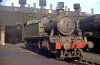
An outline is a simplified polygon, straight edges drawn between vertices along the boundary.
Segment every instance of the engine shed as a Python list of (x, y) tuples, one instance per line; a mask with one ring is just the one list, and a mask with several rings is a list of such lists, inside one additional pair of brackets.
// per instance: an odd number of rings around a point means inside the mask
[[(22, 24), (30, 20), (40, 20), (42, 16), (43, 17), (45, 15), (49, 17), (50, 19), (54, 19), (52, 18), (56, 17), (57, 13), (55, 10), (51, 9), (41, 9), (33, 7), (34, 8), (30, 7), (21, 7), (9, 6), (5, 6), (1, 5), (0, 8), (0, 32), (1, 36), (0, 34), (1, 45), (5, 45), (5, 43), (18, 43), (22, 42), (22, 38), (23, 40), (22, 36), (22, 32), (23, 26)], [(66, 15), (72, 17), (72, 20), (73, 18), (76, 22), (83, 18), (90, 16), (88, 15), (84, 12), (82, 12), (78, 10), (73, 11), (67, 10), (65, 12)], [(78, 15), (77, 13), (78, 12)]]

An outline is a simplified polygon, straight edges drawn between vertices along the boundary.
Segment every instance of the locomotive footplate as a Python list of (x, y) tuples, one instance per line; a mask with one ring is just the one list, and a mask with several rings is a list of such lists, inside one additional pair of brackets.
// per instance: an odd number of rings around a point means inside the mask
[(31, 36), (24, 39), (26, 40), (30, 40), (37, 39), (38, 40), (49, 39), (49, 37), (47, 36)]

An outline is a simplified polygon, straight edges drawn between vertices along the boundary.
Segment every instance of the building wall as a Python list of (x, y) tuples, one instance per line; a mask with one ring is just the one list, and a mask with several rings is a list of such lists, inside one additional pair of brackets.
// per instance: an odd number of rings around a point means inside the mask
[[(50, 10), (46, 9), (48, 10), (43, 9), (45, 10), (38, 9), (36, 8), (37, 9), (25, 7), (24, 8), (18, 7), (14, 7), (4, 6), (0, 6), (0, 24), (4, 25), (2, 27), (1, 25), (0, 39), (3, 44), (5, 41), (4, 42), (5, 38), (5, 33), (9, 32), (11, 30), (7, 30), (6, 32), (5, 27), (9, 26), (13, 26), (11, 27), (16, 26), (18, 25), (16, 24), (20, 24), (24, 25), (22, 24), (30, 20), (37, 19), (35, 20), (40, 20), (42, 16), (43, 17), (45, 15), (49, 17), (49, 19), (51, 19), (55, 18), (57, 14), (56, 10), (52, 10), (52, 13), (47, 12)], [(72, 17), (73, 20), (76, 21), (88, 16), (88, 15), (85, 14), (85, 12), (81, 12), (81, 15), (77, 16), (74, 11), (70, 11), (65, 15)]]

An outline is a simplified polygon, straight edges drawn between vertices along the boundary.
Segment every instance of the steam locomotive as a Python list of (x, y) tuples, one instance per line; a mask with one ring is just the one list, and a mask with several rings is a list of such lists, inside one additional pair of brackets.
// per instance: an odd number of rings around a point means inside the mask
[(100, 41), (100, 14), (95, 14), (97, 15), (93, 15), (87, 18), (81, 20), (80, 23), (80, 28), (82, 31), (83, 35), (85, 35), (86, 36), (88, 41), (90, 41), (94, 43), (94, 45), (93, 49), (90, 50), (90, 52), (96, 53), (100, 53), (100, 50), (96, 50), (99, 49), (100, 49), (100, 43), (99, 45)]
[(64, 14), (64, 10), (62, 9), (58, 9), (57, 12), (57, 17), (53, 18), (55, 19), (49, 20), (47, 16), (42, 17), (41, 20), (35, 20), (29, 21), (25, 24), (24, 25), (24, 31), (23, 29), (24, 33), (23, 33), (24, 35), (23, 36), (25, 40), (25, 44), (26, 48), (35, 48), (35, 51), (39, 52), (40, 50), (40, 49), (44, 48), (48, 50), (54, 54), (57, 59), (65, 60), (63, 59), (67, 58), (75, 58), (79, 59), (83, 58), (82, 51), (81, 49), (86, 47), (89, 48), (93, 48), (93, 43), (88, 43), (90, 42), (86, 41), (86, 37), (84, 37), (81, 35), (81, 31), (79, 30), (77, 30), (78, 35), (75, 35), (74, 32), (76, 30), (75, 27), (75, 21), (72, 20), (71, 17), (67, 16)]

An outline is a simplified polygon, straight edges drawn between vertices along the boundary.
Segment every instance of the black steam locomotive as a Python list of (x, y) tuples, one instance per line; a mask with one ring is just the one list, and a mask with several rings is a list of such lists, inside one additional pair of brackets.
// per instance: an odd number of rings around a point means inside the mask
[(82, 31), (84, 36), (85, 35), (86, 36), (88, 41), (92, 41), (94, 44), (94, 46), (92, 50), (91, 48), (91, 52), (98, 53), (100, 53), (100, 49), (99, 51), (100, 47), (100, 14), (95, 14), (97, 15), (93, 15), (87, 18), (81, 20), (80, 23), (80, 28)]
[[(24, 31), (23, 29), (24, 33), (23, 33), (24, 35), (23, 36), (26, 42), (25, 44), (26, 48), (35, 48), (35, 52), (36, 51), (40, 52), (40, 48), (41, 49), (43, 48), (48, 50), (54, 54), (56, 58), (58, 58), (62, 60), (64, 60), (66, 58), (76, 58), (81, 59), (83, 57), (82, 52), (82, 50), (81, 49), (86, 47), (90, 48), (94, 47), (90, 45), (94, 45), (92, 43), (88, 43), (88, 41), (85, 41), (82, 35), (78, 33), (80, 33), (82, 32), (77, 30), (78, 35), (75, 35), (74, 32), (76, 30), (75, 27), (75, 21), (72, 20), (71, 17), (64, 15), (64, 10), (62, 9), (58, 9), (57, 12), (57, 17), (53, 18), (55, 19), (49, 20), (47, 16), (42, 17), (41, 20), (36, 20), (28, 21), (24, 26)], [(46, 53), (45, 51), (44, 53)]]

